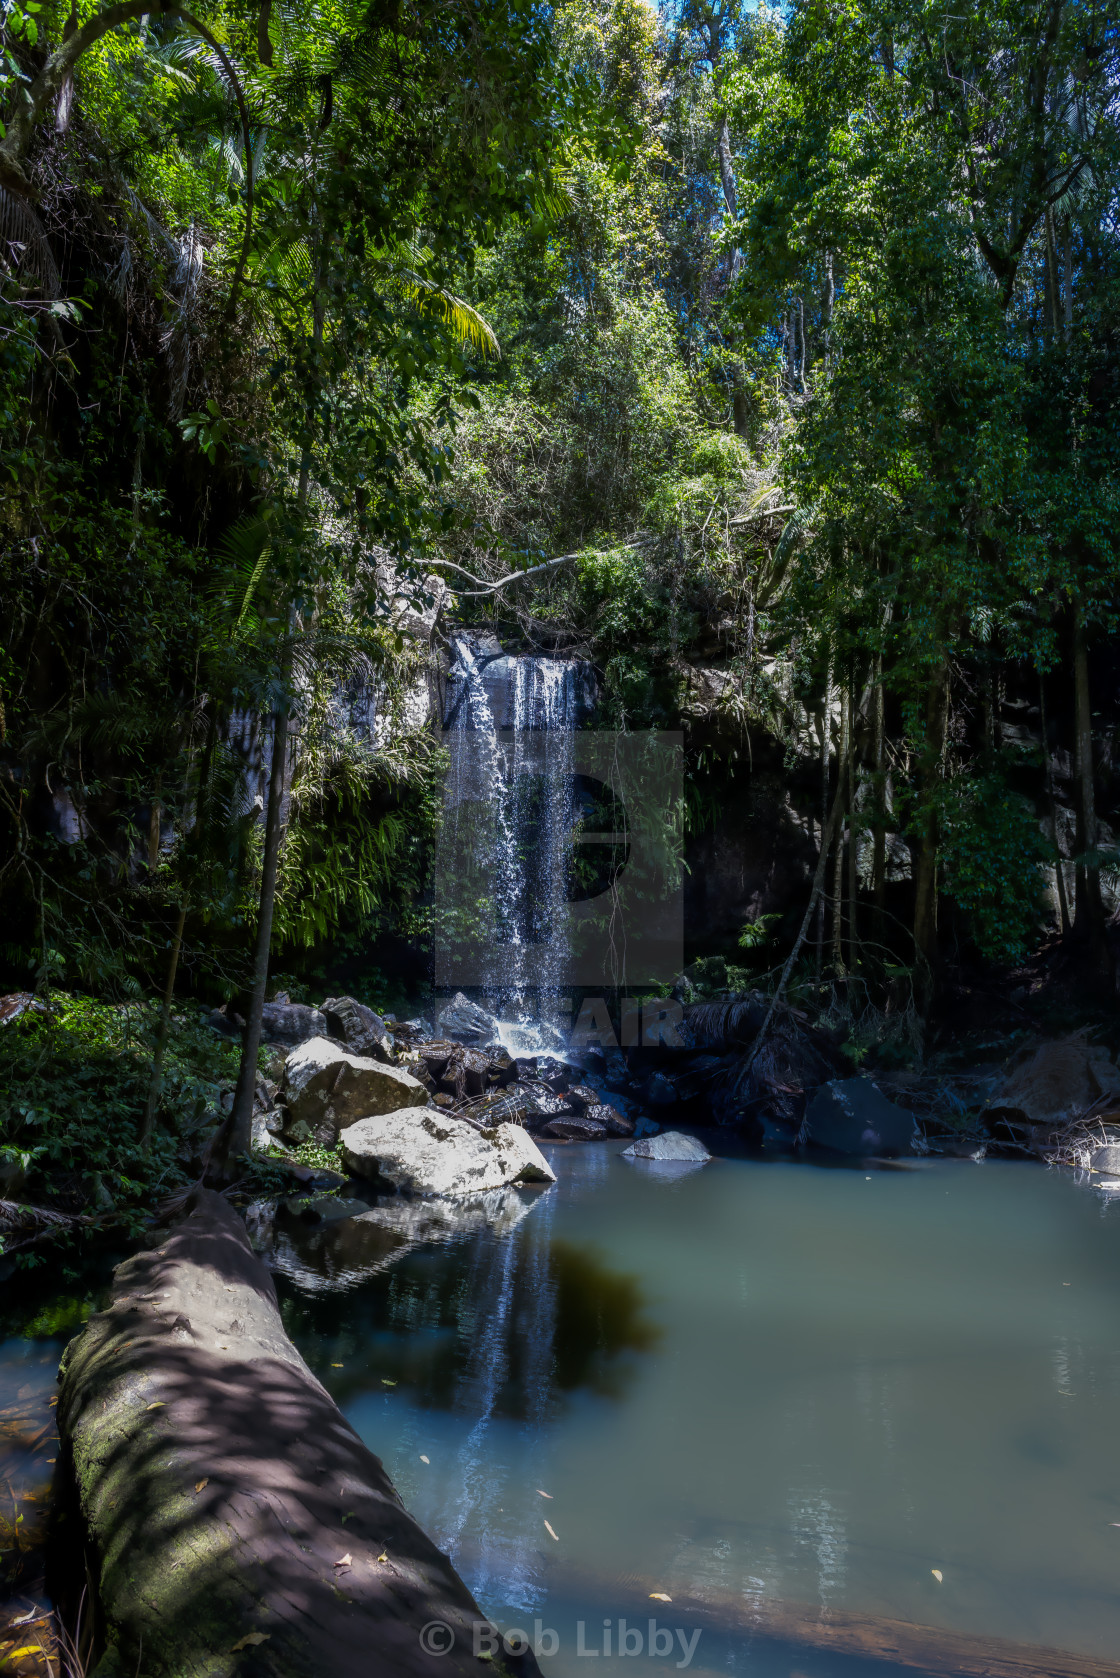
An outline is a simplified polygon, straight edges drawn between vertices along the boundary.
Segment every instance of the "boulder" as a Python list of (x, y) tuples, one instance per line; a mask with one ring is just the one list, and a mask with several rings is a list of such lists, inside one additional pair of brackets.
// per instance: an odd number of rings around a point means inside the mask
[(503, 1123), (523, 1124), (532, 1109), (532, 1098), (520, 1085), (514, 1085), (507, 1088), (498, 1088), (478, 1102), (471, 1109), (471, 1118), (487, 1127)]
[(663, 1073), (654, 1072), (647, 1077), (644, 1086), (645, 1099), (653, 1106), (666, 1106), (674, 1104), (678, 1098), (677, 1090), (673, 1082)]
[(491, 1080), (501, 1087), (507, 1086), (517, 1079), (517, 1064), (507, 1049), (499, 1046), (488, 1050), (489, 1072)]
[(284, 1067), (283, 1089), (288, 1115), (284, 1134), (293, 1138), (302, 1123), (323, 1146), (333, 1146), (340, 1130), (358, 1119), (411, 1107), (425, 1106), (429, 1095), (422, 1082), (399, 1068), (354, 1055), (324, 1037), (317, 1037), (295, 1049)]
[(991, 1108), (1018, 1114), (1029, 1124), (1060, 1125), (1083, 1111), (1103, 1096), (1120, 1091), (1120, 1075), (1106, 1048), (1088, 1044), (1080, 1036), (1042, 1043), (1028, 1062), (1014, 1070), (992, 1097)]
[(496, 1018), (483, 1008), (466, 997), (464, 993), (458, 992), (440, 1012), (437, 1018), (437, 1028), (442, 1036), (459, 1042), (484, 1044), (489, 1042), (496, 1036), (498, 1024)]
[(28, 1012), (46, 1014), (49, 1010), (44, 1002), (31, 993), (19, 992), (0, 996), (0, 1026), (18, 1019)]
[(307, 1005), (274, 1001), (265, 1003), (262, 1012), (262, 1028), (264, 1037), (270, 1042), (292, 1046), (298, 1045), (326, 1034), (327, 1022), (321, 1011)]
[(1090, 1156), (1089, 1164), (1092, 1171), (1107, 1175), (1120, 1176), (1120, 1144), (1112, 1143), (1095, 1149)]
[(652, 1137), (644, 1137), (632, 1143), (623, 1153), (622, 1157), (663, 1161), (707, 1162), (712, 1157), (706, 1148), (696, 1139), (680, 1132), (669, 1131)]
[(361, 1120), (345, 1129), (339, 1137), (345, 1163), (353, 1173), (410, 1194), (458, 1197), (478, 1194), (517, 1182), (552, 1182), (556, 1176), (526, 1131), (516, 1124), (501, 1124), (483, 1132), (461, 1119), (432, 1110), (407, 1109)]
[[(97, 1588), (97, 1636), (107, 1645), (100, 1670), (156, 1678), (312, 1678), (319, 1673), (338, 1678), (477, 1678), (476, 1638), (483, 1616), (451, 1565), (412, 1519), (379, 1460), (368, 1450), (286, 1336), (271, 1275), (253, 1253), (238, 1213), (218, 1193), (200, 1191), (185, 1222), (116, 1269), (111, 1301), (65, 1350), (57, 1415), (83, 1536)], [(450, 1650), (427, 1653), (421, 1630), (435, 1621), (449, 1627)], [(371, 1228), (369, 1234), (386, 1250), (408, 1244), (395, 1233)], [(538, 1669), (528, 1655), (501, 1661), (525, 1678)]]
[(844, 1080), (832, 1080), (818, 1088), (807, 1108), (799, 1139), (830, 1151), (851, 1156), (896, 1155), (911, 1152), (917, 1129), (914, 1114), (888, 1101), (870, 1080), (858, 1077)]
[(608, 1104), (597, 1103), (586, 1108), (584, 1116), (604, 1126), (606, 1134), (617, 1137), (629, 1137), (634, 1134), (635, 1122)]
[(583, 1111), (599, 1103), (599, 1096), (596, 1090), (587, 1085), (575, 1085), (567, 1091), (568, 1104), (577, 1111)]
[(567, 1140), (600, 1140), (608, 1134), (607, 1126), (589, 1113), (577, 1115), (573, 1114), (552, 1119), (544, 1127), (544, 1135)]
[(321, 1007), (326, 1021), (328, 1034), (342, 1042), (352, 1054), (372, 1057), (376, 1051), (386, 1052), (391, 1043), (384, 1020), (369, 1007), (349, 997), (328, 998)]

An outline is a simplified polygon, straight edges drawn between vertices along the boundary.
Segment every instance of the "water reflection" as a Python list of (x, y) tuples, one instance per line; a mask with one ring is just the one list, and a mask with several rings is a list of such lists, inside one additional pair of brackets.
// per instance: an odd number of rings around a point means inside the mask
[(660, 1339), (660, 1329), (646, 1316), (646, 1303), (637, 1277), (612, 1270), (597, 1248), (554, 1238), (549, 1255), (555, 1289), (554, 1378), (558, 1390), (566, 1392), (585, 1386), (600, 1394), (618, 1397), (633, 1367), (621, 1361), (624, 1353), (649, 1351)]
[(552, 1205), (547, 1191), (533, 1198), (510, 1191), (455, 1204), (397, 1201), (333, 1225), (276, 1229), (268, 1258), (281, 1283), (284, 1320), (318, 1374), (340, 1367), (344, 1373), (330, 1382), (341, 1399), (372, 1384), (409, 1387), (414, 1403), (476, 1417), (480, 1426), (494, 1416), (543, 1422), (562, 1398), (583, 1389), (600, 1396), (620, 1397), (635, 1368), (634, 1355), (650, 1351), (658, 1339), (638, 1277), (613, 1268), (596, 1245), (551, 1237)]

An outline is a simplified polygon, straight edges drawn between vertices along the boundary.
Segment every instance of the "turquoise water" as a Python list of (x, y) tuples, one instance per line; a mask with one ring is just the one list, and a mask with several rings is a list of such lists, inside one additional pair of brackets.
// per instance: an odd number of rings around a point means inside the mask
[[(929, 1670), (972, 1670), (996, 1637), (1120, 1660), (1120, 1460), (1114, 1447), (1120, 1390), (1120, 1210), (1069, 1179), (1031, 1164), (938, 1162), (870, 1171), (724, 1158), (692, 1170), (622, 1160), (620, 1145), (554, 1147), (558, 1184), (488, 1207), (494, 1226), (419, 1245), (350, 1223), (280, 1244), (275, 1257), (289, 1330), (364, 1439), (383, 1459), (403, 1498), (500, 1625), (540, 1634), (549, 1676), (683, 1670), (826, 1678), (903, 1670), (864, 1647), (886, 1619), (961, 1635), (965, 1643), (929, 1640)], [(822, 1648), (821, 1615), (843, 1621)], [(622, 1617), (633, 1653), (616, 1654)], [(662, 1641), (648, 1653), (650, 1613)]]

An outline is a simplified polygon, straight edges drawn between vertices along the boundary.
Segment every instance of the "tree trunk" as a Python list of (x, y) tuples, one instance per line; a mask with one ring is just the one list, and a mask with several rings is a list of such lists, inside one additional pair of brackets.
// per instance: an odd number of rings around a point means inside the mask
[[(830, 644), (827, 667), (826, 680), (822, 711), (821, 756), (821, 848), (825, 847), (825, 834), (828, 817), (829, 803), (830, 726), (833, 686), (833, 652)], [(818, 890), (817, 897), (816, 963), (816, 979), (820, 982), (823, 969), (823, 951), (825, 928), (825, 898)]]
[(1075, 873), (1076, 894), (1074, 931), (1087, 948), (1091, 965), (1103, 968), (1107, 963), (1103, 900), (1101, 896), (1099, 862), (1096, 858), (1098, 835), (1095, 801), (1091, 701), (1084, 613), (1080, 599), (1074, 599), (1073, 639), (1075, 717), (1075, 768), (1078, 798), (1077, 806), (1078, 824), (1077, 842), (1079, 857)]
[(1040, 670), (1039, 677), (1040, 721), (1045, 765), (1045, 780), (1050, 827), (1050, 833), (1054, 854), (1056, 887), (1059, 909), (1061, 930), (1063, 939), (1068, 939), (1071, 928), (1064, 873), (1064, 864), (1057, 827), (1056, 806), (1047, 723), (1044, 676)]
[(285, 789), (292, 659), (289, 626), (289, 641), (282, 664), (280, 700), (275, 716), (253, 976), (239, 1072), (230, 1119), (216, 1165), (219, 1173), (224, 1173), (233, 1158), (251, 1152), (252, 1124), (257, 1074), (257, 1059), (261, 1041), (282, 834)]
[(834, 971), (837, 977), (844, 976), (843, 947), (843, 920), (844, 832), (845, 781), (849, 748), (849, 708), (847, 691), (841, 689), (840, 697), (841, 719), (841, 733), (838, 752), (837, 797), (840, 814), (836, 830), (836, 848), (834, 860), (833, 889), (832, 954)]
[(876, 656), (873, 691), (874, 719), (873, 755), (874, 767), (874, 811), (875, 823), (873, 835), (872, 882), (874, 906), (873, 937), (881, 952), (885, 944), (886, 828), (887, 819), (885, 773), (885, 697), (882, 680), (882, 654)]
[(154, 1054), (147, 1100), (140, 1133), (141, 1146), (146, 1149), (149, 1143), (162, 1086), (162, 1071), (170, 1030), (172, 1005), (187, 911), (185, 903), (180, 909), (170, 951), (168, 974)]
[(947, 729), (949, 686), (947, 664), (942, 660), (933, 676), (927, 698), (926, 730), (919, 781), (921, 799), (915, 877), (914, 940), (918, 966), (916, 994), (924, 1012), (932, 998), (937, 968), (937, 870), (938, 826), (935, 797), (939, 783)]
[(849, 813), (848, 828), (848, 895), (849, 917), (848, 947), (850, 970), (857, 971), (860, 962), (858, 916), (858, 836), (856, 830), (856, 802), (857, 780), (855, 753), (855, 737), (858, 706), (853, 673), (848, 695), (849, 711), (847, 773), (847, 800)]

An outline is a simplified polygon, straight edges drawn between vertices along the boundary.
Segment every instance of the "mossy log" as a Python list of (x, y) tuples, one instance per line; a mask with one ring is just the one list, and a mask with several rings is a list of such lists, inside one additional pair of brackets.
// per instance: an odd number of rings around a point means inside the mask
[[(165, 1678), (479, 1678), (495, 1666), (474, 1656), (476, 1624), (487, 1624), (463, 1582), (405, 1509), (380, 1461), (365, 1447), (283, 1331), (272, 1278), (251, 1250), (240, 1217), (220, 1195), (202, 1190), (190, 1201), (189, 1214), (157, 1247), (128, 1259), (116, 1272), (112, 1301), (69, 1346), (63, 1361), (58, 1415), (95, 1564), (106, 1645), (98, 1672)], [(420, 1632), (436, 1620), (450, 1630), (435, 1635), (447, 1653), (427, 1653)], [(522, 1678), (539, 1678), (531, 1655), (507, 1663)]]

